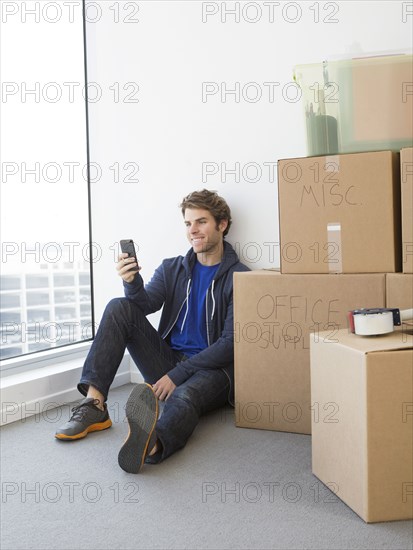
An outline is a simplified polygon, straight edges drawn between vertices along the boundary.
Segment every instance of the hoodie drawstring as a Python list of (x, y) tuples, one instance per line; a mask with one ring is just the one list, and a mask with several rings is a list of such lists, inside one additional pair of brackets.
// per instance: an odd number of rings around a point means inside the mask
[(186, 309), (184, 317), (182, 323), (180, 331), (180, 333), (182, 333), (186, 319), (188, 314), (189, 306), (189, 295), (190, 291), (191, 279), (189, 279), (187, 284), (186, 297)]
[(213, 306), (211, 316), (211, 321), (212, 321), (214, 316), (215, 310), (215, 301), (214, 292), (215, 278), (212, 282), (211, 291), (211, 295), (213, 303)]

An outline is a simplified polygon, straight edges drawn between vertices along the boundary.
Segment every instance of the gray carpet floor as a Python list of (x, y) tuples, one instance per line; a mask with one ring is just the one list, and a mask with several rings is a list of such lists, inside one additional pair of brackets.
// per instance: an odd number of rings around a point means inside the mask
[(412, 549), (412, 521), (366, 524), (349, 508), (332, 494), (311, 472), (311, 437), (304, 435), (235, 428), (232, 409), (224, 409), (203, 417), (186, 447), (159, 465), (145, 465), (138, 475), (127, 474), (118, 467), (117, 454), (128, 432), (124, 416), (124, 407), (132, 385), (111, 390), (108, 403), (114, 426), (104, 432), (91, 434), (82, 441), (66, 443), (54, 440), (54, 430), (69, 418), (70, 405), (3, 427), (1, 433), (1, 483), (2, 495), (1, 518), (1, 550), (46, 549), (288, 549)]

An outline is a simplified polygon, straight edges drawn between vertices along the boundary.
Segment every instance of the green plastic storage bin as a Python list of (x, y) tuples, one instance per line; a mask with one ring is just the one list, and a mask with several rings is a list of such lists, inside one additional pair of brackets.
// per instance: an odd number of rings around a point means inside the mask
[(391, 55), (351, 59), (340, 61), (327, 61), (322, 63), (296, 66), (294, 70), (294, 79), (301, 88), (306, 122), (308, 156), (329, 155), (343, 153), (384, 150), (399, 150), (413, 145), (413, 55)]

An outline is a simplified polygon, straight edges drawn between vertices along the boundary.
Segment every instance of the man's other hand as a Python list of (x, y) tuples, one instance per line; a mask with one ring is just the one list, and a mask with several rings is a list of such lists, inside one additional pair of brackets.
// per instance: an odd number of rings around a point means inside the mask
[(155, 394), (158, 399), (162, 401), (167, 399), (173, 392), (176, 386), (169, 377), (168, 375), (165, 375), (155, 383), (152, 387)]

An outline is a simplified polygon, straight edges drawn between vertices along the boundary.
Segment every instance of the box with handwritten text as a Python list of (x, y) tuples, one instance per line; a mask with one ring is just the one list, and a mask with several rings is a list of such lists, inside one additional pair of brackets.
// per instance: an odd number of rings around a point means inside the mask
[(237, 427), (255, 428), (307, 434), (311, 432), (311, 418), (325, 419), (333, 418), (336, 412), (334, 403), (314, 403), (310, 395), (310, 341), (318, 339), (319, 332), (328, 330), (333, 341), (338, 330), (347, 327), (347, 314), (349, 310), (365, 307), (385, 307), (385, 274), (345, 274), (285, 275), (273, 270), (257, 270), (249, 272), (234, 274), (235, 416)]
[(400, 154), (389, 151), (382, 151), (330, 156), (279, 160), (278, 177), (281, 266), (281, 273), (353, 273), (398, 272), (401, 268)]

